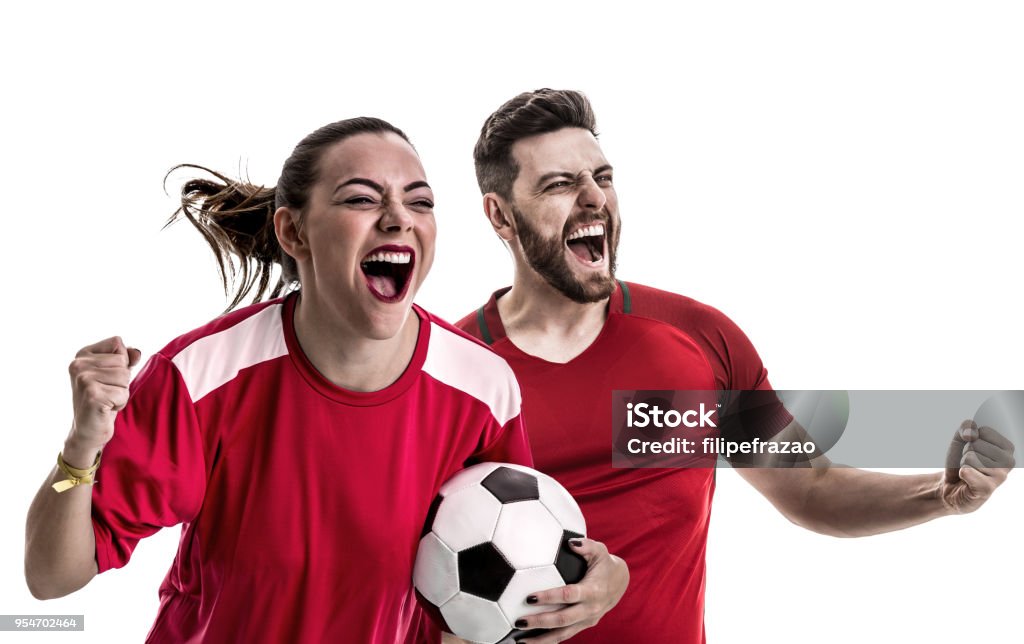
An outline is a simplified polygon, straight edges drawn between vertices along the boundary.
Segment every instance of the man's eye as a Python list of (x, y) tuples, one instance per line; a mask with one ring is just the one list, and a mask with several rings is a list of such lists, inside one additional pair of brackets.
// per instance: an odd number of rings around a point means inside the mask
[(560, 189), (569, 186), (571, 182), (565, 181), (559, 181), (551, 183), (547, 186), (547, 190)]
[(596, 182), (600, 184), (609, 185), (613, 183), (612, 176), (610, 175), (601, 175), (595, 178)]

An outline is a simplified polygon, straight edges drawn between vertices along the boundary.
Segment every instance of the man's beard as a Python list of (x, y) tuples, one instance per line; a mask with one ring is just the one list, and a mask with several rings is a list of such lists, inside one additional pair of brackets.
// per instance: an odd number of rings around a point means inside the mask
[[(604, 210), (596, 217), (574, 217), (567, 221), (560, 236), (552, 238), (545, 237), (529, 223), (526, 216), (513, 205), (511, 209), (516, 223), (519, 240), (527, 263), (551, 286), (573, 301), (580, 303), (592, 303), (601, 301), (609, 297), (615, 288), (616, 251), (619, 234), (617, 226), (618, 220)], [(591, 274), (583, 281), (574, 275), (566, 257), (566, 238), (576, 226), (585, 223), (589, 224), (603, 222), (608, 255), (606, 259), (608, 267), (608, 275)]]

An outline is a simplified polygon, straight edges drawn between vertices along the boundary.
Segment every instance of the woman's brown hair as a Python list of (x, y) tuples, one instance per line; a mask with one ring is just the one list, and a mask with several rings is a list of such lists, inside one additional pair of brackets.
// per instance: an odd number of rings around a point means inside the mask
[[(302, 139), (285, 162), (276, 186), (269, 188), (234, 179), (199, 165), (181, 164), (171, 169), (167, 176), (180, 169), (198, 170), (209, 176), (188, 179), (181, 188), (181, 205), (169, 218), (167, 226), (183, 217), (196, 227), (213, 251), (226, 294), (235, 283), (233, 300), (226, 310), (234, 309), (251, 293), (253, 302), (279, 296), (286, 288), (298, 286), (298, 273), (295, 261), (280, 248), (274, 228), (273, 215), (279, 207), (289, 207), (303, 213), (312, 187), (318, 179), (320, 159), (327, 148), (354, 135), (366, 133), (394, 133), (409, 143), (408, 137), (400, 130), (386, 121), (370, 117), (359, 117), (335, 122), (320, 128)], [(271, 287), (274, 263), (281, 265), (281, 274)]]

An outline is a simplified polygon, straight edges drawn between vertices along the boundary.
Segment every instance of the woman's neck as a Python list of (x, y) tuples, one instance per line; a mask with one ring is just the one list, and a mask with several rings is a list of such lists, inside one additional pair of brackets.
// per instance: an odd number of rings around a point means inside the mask
[(295, 333), (299, 344), (308, 359), (318, 372), (335, 385), (352, 391), (369, 392), (381, 390), (398, 380), (411, 361), (417, 344), (420, 320), (418, 315), (411, 309), (397, 334), (389, 338), (377, 339), (358, 333), (345, 319), (335, 320), (318, 306), (312, 298), (300, 297), (295, 309), (294, 320)]

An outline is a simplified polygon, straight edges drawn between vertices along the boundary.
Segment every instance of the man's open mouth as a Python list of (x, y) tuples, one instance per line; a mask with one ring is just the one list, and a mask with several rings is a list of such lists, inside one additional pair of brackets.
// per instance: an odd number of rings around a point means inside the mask
[(400, 301), (404, 296), (408, 287), (415, 264), (415, 254), (413, 250), (406, 246), (387, 245), (376, 248), (364, 257), (360, 265), (371, 293), (380, 300), (388, 303)]
[(604, 259), (605, 247), (605, 227), (603, 223), (596, 223), (583, 226), (574, 231), (566, 240), (566, 245), (582, 262), (590, 264), (598, 264)]

